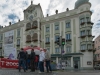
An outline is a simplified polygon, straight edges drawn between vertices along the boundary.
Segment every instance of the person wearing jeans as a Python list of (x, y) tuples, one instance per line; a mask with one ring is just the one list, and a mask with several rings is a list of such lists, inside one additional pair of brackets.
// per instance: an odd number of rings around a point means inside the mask
[(39, 68), (40, 72), (39, 73), (45, 72), (44, 71), (44, 66), (45, 54), (43, 50), (43, 49), (40, 50), (39, 59)]
[(50, 52), (46, 49), (44, 49), (45, 53), (45, 58), (46, 66), (47, 74), (49, 71), (52, 72), (50, 62), (51, 57)]

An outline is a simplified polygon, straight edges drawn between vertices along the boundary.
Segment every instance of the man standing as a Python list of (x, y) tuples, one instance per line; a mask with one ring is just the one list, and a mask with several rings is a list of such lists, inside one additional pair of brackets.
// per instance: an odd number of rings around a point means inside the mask
[(44, 49), (45, 53), (45, 57), (46, 67), (47, 72), (50, 72), (48, 71), (52, 72), (50, 62), (51, 57), (50, 52), (46, 49)]
[(35, 70), (35, 53), (33, 48), (31, 51), (30, 60), (31, 72), (34, 72)]
[(25, 61), (26, 59), (26, 55), (22, 47), (21, 50), (18, 55), (19, 63), (19, 73), (21, 69), (21, 66), (24, 70), (25, 73), (26, 71)]
[(39, 66), (40, 72), (39, 73), (45, 72), (44, 71), (44, 66), (45, 54), (42, 48), (40, 49), (39, 60)]

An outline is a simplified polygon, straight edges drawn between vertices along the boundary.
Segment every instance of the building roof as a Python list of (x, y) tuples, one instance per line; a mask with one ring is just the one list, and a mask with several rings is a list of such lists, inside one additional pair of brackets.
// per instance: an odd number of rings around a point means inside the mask
[(75, 3), (75, 9), (79, 7), (81, 5), (85, 3), (88, 3), (90, 1), (88, 0), (77, 0)]

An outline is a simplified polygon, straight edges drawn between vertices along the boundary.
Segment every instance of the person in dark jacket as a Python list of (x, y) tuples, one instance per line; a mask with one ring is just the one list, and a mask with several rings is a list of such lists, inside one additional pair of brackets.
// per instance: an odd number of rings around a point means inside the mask
[(34, 72), (35, 70), (35, 53), (33, 48), (31, 51), (30, 59), (31, 57), (30, 61), (31, 67), (31, 72)]
[(21, 66), (24, 70), (25, 73), (26, 71), (25, 61), (26, 59), (26, 54), (23, 49), (22, 47), (21, 50), (18, 55), (19, 63), (19, 73), (21, 69)]

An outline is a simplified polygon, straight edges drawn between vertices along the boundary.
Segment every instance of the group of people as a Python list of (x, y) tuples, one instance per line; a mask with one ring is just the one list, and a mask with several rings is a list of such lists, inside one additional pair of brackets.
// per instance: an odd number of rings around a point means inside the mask
[[(34, 49), (31, 50), (31, 54), (28, 54), (26, 50), (25, 52), (22, 47), (21, 50), (18, 54), (19, 63), (19, 67), (18, 68), (20, 73), (22, 67), (25, 73), (27, 69), (28, 70), (30, 67), (31, 71), (31, 72), (35, 72), (35, 70), (39, 69), (40, 70), (39, 73), (45, 72), (44, 71), (44, 67), (46, 67), (46, 72), (49, 73), (47, 72), (52, 72), (50, 64), (50, 59), (51, 61), (50, 57), (51, 58), (49, 51), (46, 49), (42, 49), (41, 47), (40, 52), (41, 53), (37, 56), (34, 51)], [(45, 65), (44, 66), (44, 64), (45, 64)]]

